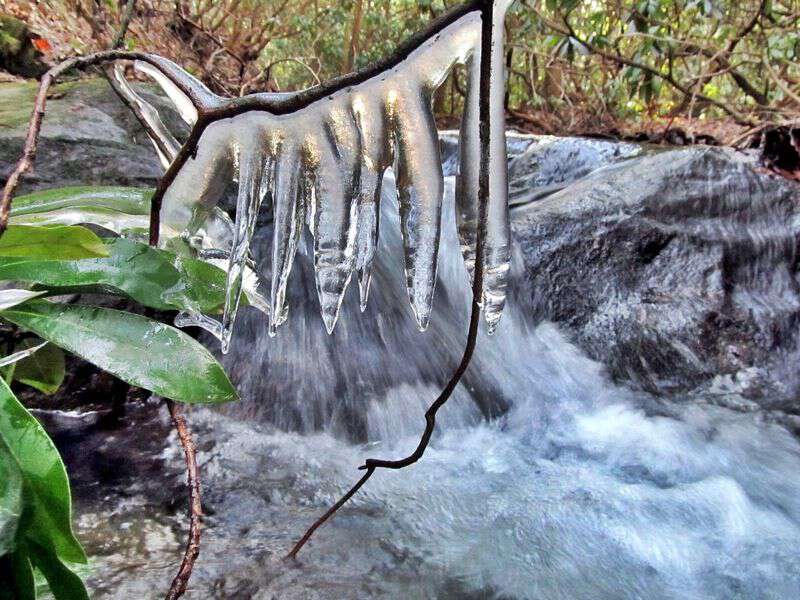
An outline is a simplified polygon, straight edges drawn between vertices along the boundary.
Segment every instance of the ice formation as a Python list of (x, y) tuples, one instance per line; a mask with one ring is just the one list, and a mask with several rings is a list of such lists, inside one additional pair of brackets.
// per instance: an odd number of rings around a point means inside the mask
[[(229, 252), (226, 302), (221, 324), (205, 315), (181, 315), (178, 325), (194, 324), (205, 328), (221, 338), (223, 353), (228, 350), (258, 209), (265, 199), (271, 206), (274, 222), (271, 253), (272, 279), (269, 290), (269, 335), (287, 319), (287, 283), (303, 227), (308, 227), (312, 236), (317, 291), (324, 325), (332, 333), (346, 289), (354, 272), (357, 276), (362, 308), (366, 306), (379, 227), (379, 202), (383, 174), (390, 166), (396, 174), (408, 296), (420, 330), (427, 329), (435, 287), (440, 234), (443, 181), (437, 131), (432, 110), (432, 95), (458, 63), (466, 66), (468, 74), (466, 109), (462, 120), (456, 218), (462, 250), (469, 275), (473, 276), (479, 215), (479, 179), (481, 147), (479, 139), (481, 12), (477, 6), (425, 39), (395, 65), (355, 85), (344, 87), (293, 112), (250, 110), (210, 123), (202, 132), (195, 155), (184, 164), (165, 194), (161, 212), (162, 231), (178, 231), (201, 248)], [(482, 308), (489, 333), (495, 328), (504, 305), (509, 264), (509, 238), (503, 98), (504, 90), (503, 19), (510, 0), (500, 0), (493, 8), (490, 81), (489, 190), (485, 245)], [(198, 105), (217, 108), (233, 101), (218, 97), (174, 64), (159, 58), (156, 66), (137, 61), (136, 68), (158, 81), (189, 126), (198, 120)], [(179, 147), (154, 109), (138, 96), (117, 70), (115, 84), (143, 122), (165, 166), (174, 159)], [(210, 236), (209, 222), (231, 179), (238, 182), (236, 221), (231, 232)], [(256, 94), (250, 97), (262, 106), (287, 98), (287, 94)]]

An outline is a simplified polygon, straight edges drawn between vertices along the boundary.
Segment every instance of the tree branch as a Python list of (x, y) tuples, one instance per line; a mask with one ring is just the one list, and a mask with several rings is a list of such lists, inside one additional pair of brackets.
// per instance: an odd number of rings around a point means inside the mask
[(185, 419), (178, 406), (172, 400), (165, 400), (173, 423), (176, 429), (184, 452), (187, 474), (187, 482), (190, 492), (190, 529), (183, 559), (178, 572), (174, 578), (164, 600), (176, 600), (184, 594), (193, 570), (194, 563), (199, 555), (202, 521), (201, 491), (199, 473), (196, 458), (196, 448)]
[(399, 469), (412, 465), (424, 455), (435, 428), (437, 413), (448, 401), (470, 363), (477, 341), (481, 309), (480, 300), (483, 294), (483, 273), (485, 256), (486, 222), (488, 213), (490, 150), (490, 102), (493, 5), (492, 0), (486, 0), (480, 4), (482, 21), (479, 96), (479, 138), (481, 149), (479, 171), (479, 212), (476, 242), (476, 250), (472, 294), (471, 313), (466, 345), (462, 359), (447, 385), (425, 413), (425, 427), (417, 447), (410, 455), (398, 460), (368, 459), (358, 469), (366, 471), (363, 477), (335, 504), (310, 527), (285, 558), (294, 558), (318, 528), (335, 514), (367, 481), (378, 468)]

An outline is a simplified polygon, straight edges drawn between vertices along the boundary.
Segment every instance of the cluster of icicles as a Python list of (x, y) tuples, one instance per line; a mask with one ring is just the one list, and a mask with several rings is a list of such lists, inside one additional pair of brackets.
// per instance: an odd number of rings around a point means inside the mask
[[(420, 44), (397, 65), (354, 86), (342, 89), (291, 114), (277, 115), (256, 109), (209, 124), (201, 135), (196, 154), (185, 163), (164, 196), (161, 215), (162, 240), (179, 233), (192, 242), (202, 257), (223, 251), (227, 265), (227, 301), (221, 323), (205, 315), (181, 314), (176, 324), (201, 326), (218, 336), (226, 353), (244, 280), (247, 293), (249, 247), (259, 209), (264, 200), (270, 204), (274, 222), (271, 252), (271, 283), (268, 302), (250, 301), (268, 314), (270, 336), (287, 319), (287, 282), (304, 225), (312, 235), (316, 282), (322, 318), (329, 333), (333, 331), (346, 288), (356, 272), (362, 311), (367, 303), (379, 227), (379, 198), (384, 171), (392, 166), (396, 176), (408, 294), (420, 331), (428, 326), (435, 285), (444, 187), (437, 131), (432, 110), (432, 95), (458, 63), (467, 66), (467, 94), (461, 130), (456, 196), (456, 223), (467, 271), (473, 277), (479, 214), (479, 94), (481, 39), (481, 14), (477, 10), (467, 13)], [(485, 244), (482, 307), (489, 333), (495, 328), (504, 304), (509, 266), (509, 237), (503, 109), (504, 77), (502, 33), (506, 2), (497, 2), (493, 21), (495, 37), (491, 55), (489, 196)], [(199, 114), (192, 100), (172, 82), (177, 77), (210, 107), (227, 103), (168, 60), (159, 59), (160, 69), (146, 63), (135, 63), (136, 68), (159, 82), (189, 126), (196, 122)], [(180, 147), (155, 110), (132, 90), (118, 69), (114, 78), (128, 100), (137, 107), (165, 167), (173, 161)], [(217, 207), (231, 179), (239, 183), (235, 224)], [(257, 94), (263, 101), (288, 97), (284, 94)]]

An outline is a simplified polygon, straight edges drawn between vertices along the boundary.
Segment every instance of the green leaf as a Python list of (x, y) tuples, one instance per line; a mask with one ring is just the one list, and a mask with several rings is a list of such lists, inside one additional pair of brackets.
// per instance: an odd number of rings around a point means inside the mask
[[(91, 223), (120, 234), (146, 237), (149, 229), (150, 205), (154, 190), (146, 188), (98, 186), (67, 187), (44, 191), (16, 198), (11, 209), (10, 224), (39, 225), (71, 225)], [(215, 206), (211, 211), (204, 228), (217, 247), (223, 248), (230, 243), (233, 232), (233, 225), (226, 212)], [(161, 240), (176, 238), (180, 233), (161, 223)]]
[(60, 259), (74, 259), (107, 256), (108, 252), (101, 238), (86, 228), (77, 226), (43, 226), (11, 225), (0, 238), (0, 256)]
[(74, 186), (41, 191), (15, 198), (10, 213), (11, 221), (27, 215), (39, 214), (66, 209), (101, 209), (110, 210), (131, 215), (149, 215), (153, 189), (112, 186)]
[(22, 513), (22, 488), (23, 482), (22, 475), (14, 457), (4, 442), (0, 437), (0, 557), (12, 552), (16, 546), (16, 536), (20, 517)]
[(109, 254), (107, 258), (86, 259), (71, 261), (0, 257), (0, 280), (22, 281), (42, 286), (55, 291), (85, 291), (94, 290), (125, 295), (145, 306), (160, 310), (181, 309), (207, 313), (220, 312), (224, 306), (226, 273), (219, 268), (194, 258), (176, 257), (173, 253), (130, 240), (118, 238), (110, 241), (106, 246)]
[(127, 232), (146, 236), (149, 224), (150, 201), (153, 193), (153, 189), (96, 186), (98, 187), (68, 187), (38, 192), (16, 198), (12, 206), (10, 217), (10, 224), (47, 225), (57, 224), (68, 225), (91, 223), (120, 234)]
[(55, 304), (47, 301), (35, 300), (1, 312), (0, 316), (77, 355), (133, 385), (150, 390), (161, 396), (186, 403), (220, 403), (237, 399), (237, 393), (221, 366), (205, 347), (186, 334), (172, 327), (137, 315), (110, 309), (80, 305)]
[[(59, 348), (51, 344), (47, 344), (28, 357), (23, 359), (16, 363), (16, 368), (13, 376), (15, 380), (30, 386), (46, 394), (52, 394), (56, 392), (63, 382), (65, 375), (65, 361), (63, 351)], [(40, 344), (39, 340), (26, 339), (21, 342), (15, 350), (24, 350)]]
[(30, 556), (34, 565), (44, 576), (48, 583), (50, 590), (55, 600), (89, 600), (89, 595), (80, 577), (71, 570), (49, 549), (33, 542), (30, 546)]
[(25, 488), (28, 496), (26, 509), (31, 512), (25, 523), (24, 537), (51, 549), (69, 562), (86, 562), (86, 556), (71, 529), (71, 503), (69, 485), (64, 465), (52, 441), (37, 420), (21, 405), (5, 382), (0, 380), (0, 436), (13, 457), (24, 479)]

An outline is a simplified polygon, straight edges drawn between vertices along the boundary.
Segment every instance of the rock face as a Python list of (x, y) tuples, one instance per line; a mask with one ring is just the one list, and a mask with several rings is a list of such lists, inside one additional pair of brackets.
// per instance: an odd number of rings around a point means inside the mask
[[(698, 398), (729, 405), (800, 411), (795, 363), (800, 299), (798, 284), (799, 185), (760, 171), (749, 157), (729, 150), (699, 146), (668, 151), (609, 141), (541, 137), (509, 137), (512, 230), (515, 238), (514, 277), (511, 301), (529, 324), (552, 320), (616, 378), (653, 393)], [(244, 396), (282, 398), (320, 371), (336, 379), (343, 413), (325, 416), (326, 407), (314, 406), (307, 426), (313, 428), (326, 420), (351, 419), (366, 408), (351, 399), (383, 389), (355, 374), (346, 361), (360, 355), (386, 383), (418, 380), (436, 387), (450, 371), (462, 344), (460, 320), (435, 335), (418, 336), (400, 309), (368, 309), (368, 320), (362, 322), (347, 300), (338, 340), (311, 332), (311, 327), (268, 341), (259, 316), (243, 317), (240, 329), (242, 351), (228, 358), (234, 378), (247, 383)], [(162, 169), (135, 120), (101, 80), (59, 86), (50, 101), (35, 172), (26, 180), (24, 190), (90, 182), (153, 186)], [(0, 85), (0, 173), (7, 173), (18, 156), (34, 92), (33, 85)], [(496, 406), (482, 407), (490, 414), (504, 406), (502, 375), (482, 381), (475, 368), (466, 387), (475, 393), (499, 396)], [(440, 284), (435, 319), (448, 312), (460, 313), (460, 298), (467, 288)], [(427, 338), (417, 357), (406, 356), (397, 373), (384, 370), (397, 356), (378, 361), (373, 351), (392, 354), (389, 338), (397, 337), (397, 352)], [(293, 285), (310, 322), (317, 326), (315, 291), (300, 278)], [(298, 358), (306, 349), (303, 343), (328, 357), (322, 368), (285, 360), (293, 351)], [(293, 408), (270, 405), (266, 418), (288, 428), (298, 419)], [(443, 135), (442, 154), (446, 174), (452, 175), (458, 138)], [(375, 289), (376, 301), (390, 303), (397, 292), (388, 281), (384, 290)], [(165, 120), (180, 132), (179, 121), (162, 100), (148, 97), (169, 114)], [(497, 344), (515, 345), (514, 332), (498, 332)], [(439, 268), (443, 279), (457, 266)], [(492, 366), (478, 357), (483, 374)], [(441, 365), (427, 357), (444, 353)], [(344, 343), (354, 352), (333, 351)], [(413, 340), (398, 332), (407, 327)], [(332, 388), (319, 385), (327, 398)]]
[[(760, 173), (748, 158), (729, 150), (697, 146), (679, 150), (639, 153), (635, 158), (606, 164), (578, 180), (560, 182), (562, 189), (535, 201), (512, 207), (512, 223), (524, 270), (518, 302), (531, 302), (531, 318), (552, 320), (567, 328), (581, 347), (608, 366), (613, 376), (630, 380), (651, 392), (694, 393), (728, 404), (752, 403), (797, 412), (797, 378), (794, 372), (800, 299), (798, 292), (798, 207), (800, 188), (784, 179)], [(533, 146), (528, 153), (540, 158), (547, 153)], [(553, 143), (575, 145), (575, 140)], [(552, 185), (543, 179), (541, 187)]]
[[(104, 80), (89, 80), (62, 84), (51, 88), (35, 166), (25, 179), (19, 193), (38, 189), (71, 185), (99, 184), (103, 183), (140, 186), (153, 186), (163, 171), (149, 141), (133, 115), (118, 99)], [(35, 83), (19, 84), (0, 84), (0, 175), (4, 180), (19, 157), (37, 88)], [(166, 100), (138, 88), (164, 113), (175, 130), (186, 132), (185, 128)]]

